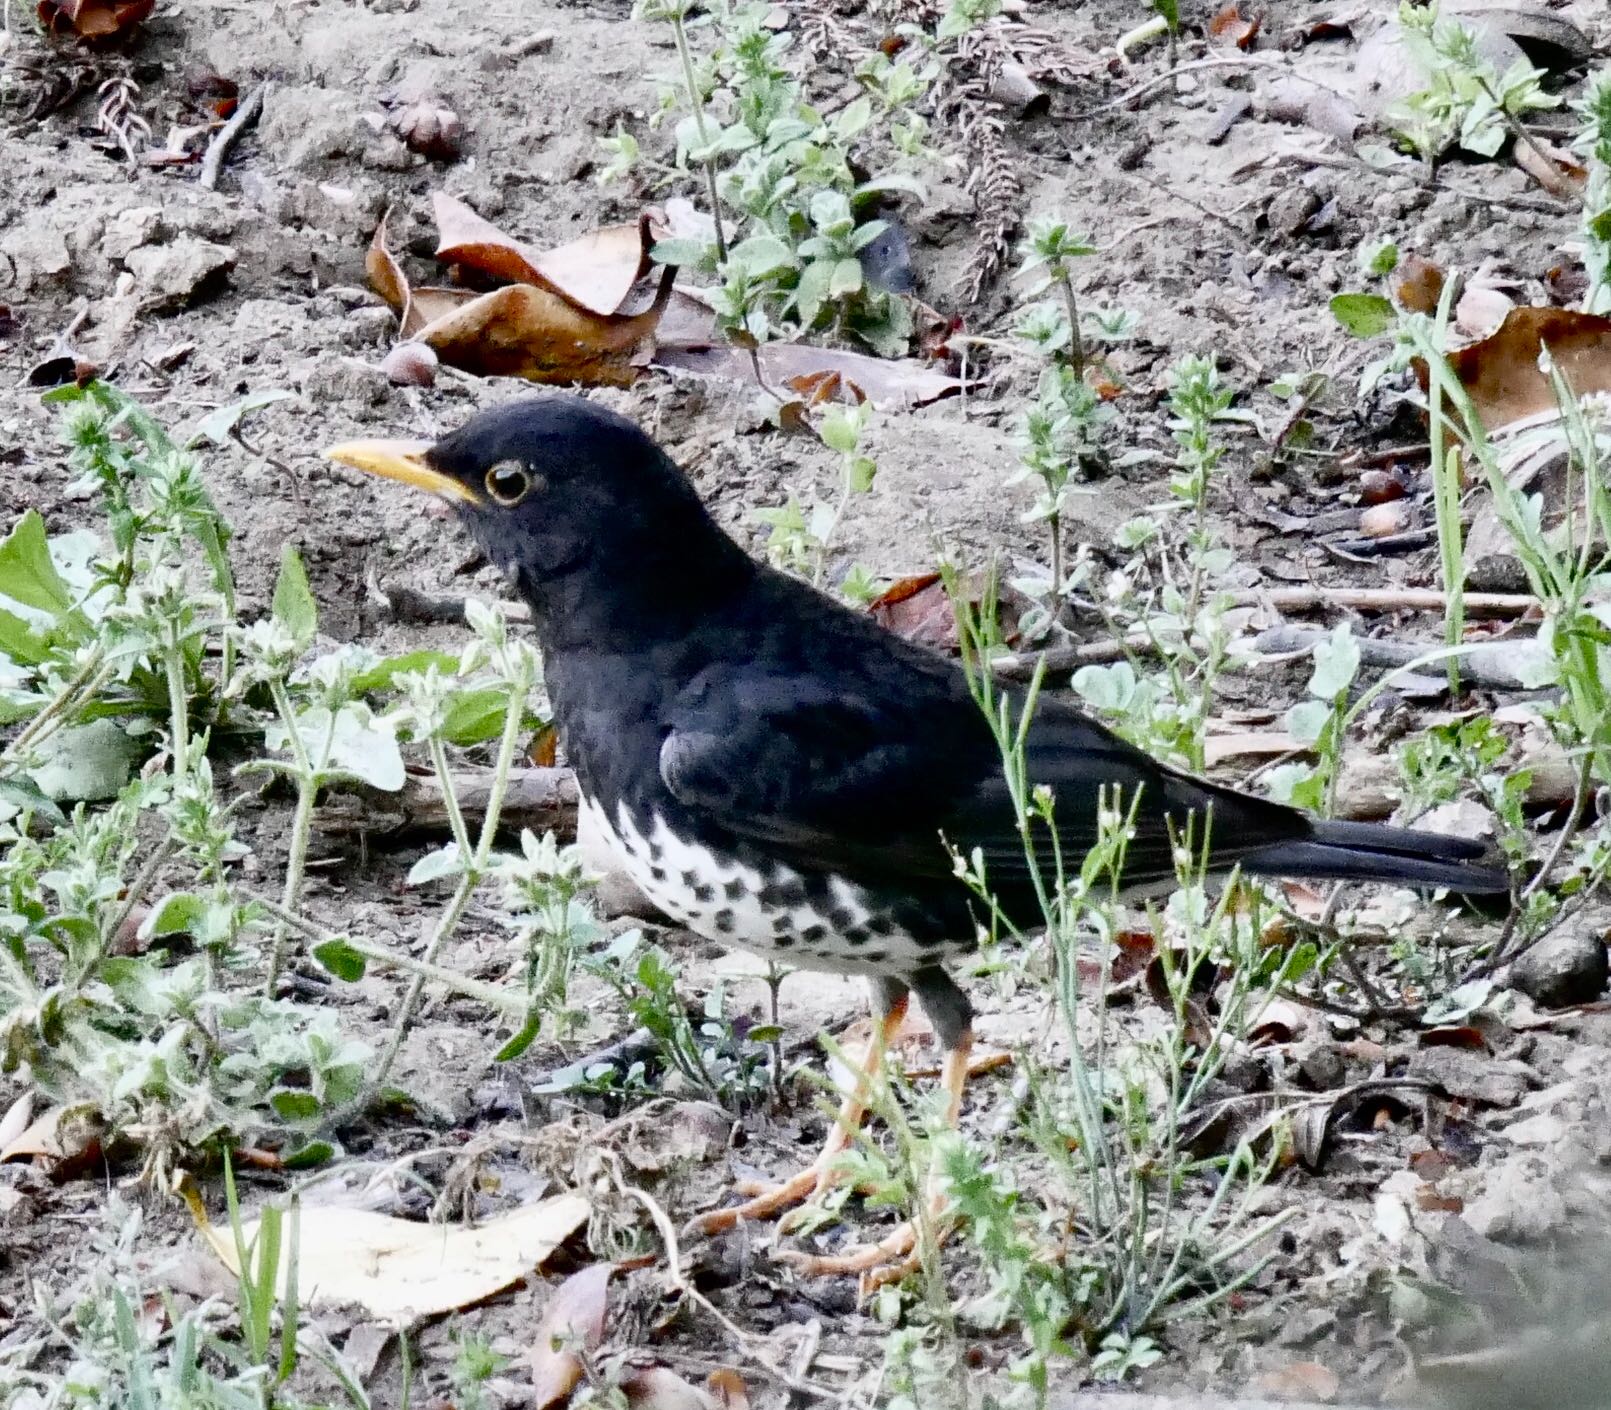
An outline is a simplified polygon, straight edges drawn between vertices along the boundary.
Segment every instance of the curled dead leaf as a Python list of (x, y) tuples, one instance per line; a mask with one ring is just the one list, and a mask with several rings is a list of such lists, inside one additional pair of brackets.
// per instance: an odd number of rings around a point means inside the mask
[[(1570, 387), (1579, 397), (1592, 392), (1611, 392), (1611, 317), (1549, 307), (1521, 307), (1511, 310), (1497, 330), (1487, 338), (1448, 355), (1449, 364), (1471, 398), (1483, 426), (1490, 432), (1531, 415), (1555, 410), (1556, 403), (1549, 381), (1538, 365), (1540, 354), (1546, 347)], [(1416, 371), (1424, 389), (1427, 380), (1424, 363)]]
[(1253, 1388), (1257, 1394), (1280, 1400), (1302, 1401), (1325, 1404), (1335, 1401), (1340, 1389), (1340, 1382), (1336, 1374), (1318, 1362), (1300, 1361), (1265, 1373), (1254, 1379)]
[(1251, 47), (1261, 28), (1262, 15), (1243, 17), (1237, 0), (1231, 0), (1209, 22), (1209, 33), (1213, 38), (1233, 43), (1237, 48), (1245, 51)]
[(621, 1381), (621, 1386), (631, 1410), (722, 1410), (722, 1403), (708, 1391), (689, 1383), (667, 1367), (655, 1366), (635, 1370)]
[(747, 1386), (739, 1372), (731, 1367), (721, 1367), (708, 1374), (706, 1385), (722, 1410), (751, 1410)]
[(534, 1410), (546, 1410), (566, 1400), (582, 1378), (583, 1366), (573, 1347), (594, 1350), (602, 1340), (608, 1301), (608, 1284), (615, 1265), (606, 1263), (589, 1266), (570, 1276), (555, 1289), (545, 1310), (530, 1353)]
[(40, 22), (51, 32), (57, 34), (72, 34), (84, 40), (99, 41), (112, 39), (149, 17), (155, 8), (155, 0), (39, 0), (37, 11)]
[(633, 287), (649, 272), (652, 239), (647, 212), (635, 223), (603, 227), (555, 249), (541, 252), (501, 231), (462, 202), (438, 192), (434, 204), (439, 236), (437, 258), (448, 263), (458, 263), (495, 277), (548, 289), (588, 312), (611, 316), (621, 311)]
[(1570, 152), (1535, 135), (1531, 141), (1518, 141), (1513, 144), (1512, 154), (1515, 164), (1550, 194), (1560, 199), (1575, 202), (1580, 199), (1588, 180), (1588, 171)]
[(1403, 532), (1411, 526), (1413, 518), (1406, 500), (1398, 499), (1370, 506), (1362, 512), (1359, 522), (1360, 531), (1368, 538), (1381, 538)]

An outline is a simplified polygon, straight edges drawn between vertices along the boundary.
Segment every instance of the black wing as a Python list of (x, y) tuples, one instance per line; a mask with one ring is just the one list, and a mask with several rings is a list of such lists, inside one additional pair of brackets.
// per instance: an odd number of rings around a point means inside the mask
[[(978, 848), (991, 878), (1014, 891), (1028, 884), (1029, 868), (996, 743), (959, 670), (937, 660), (932, 671), (905, 670), (895, 688), (853, 688), (810, 675), (744, 681), (717, 695), (699, 683), (687, 691), (660, 752), (661, 777), (676, 799), (714, 823), (805, 869), (835, 871), (870, 884), (937, 880), (954, 874), (947, 842), (967, 856)], [(1308, 822), (1294, 811), (1192, 779), (1162, 766), (1064, 702), (1042, 697), (1027, 738), (1029, 781), (1053, 789), (1058, 840), (1067, 866), (1076, 869), (1099, 837), (1099, 802), (1105, 790), (1117, 790), (1124, 806), (1137, 799), (1135, 830), (1127, 851), (1126, 882), (1143, 883), (1174, 875), (1171, 821), (1178, 830), (1196, 813), (1197, 838), (1212, 804), (1211, 834), (1216, 863), (1226, 864), (1262, 847), (1307, 835)]]

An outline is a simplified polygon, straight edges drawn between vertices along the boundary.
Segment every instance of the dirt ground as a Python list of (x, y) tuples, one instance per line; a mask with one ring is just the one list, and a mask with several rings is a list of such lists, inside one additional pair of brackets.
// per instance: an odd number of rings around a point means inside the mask
[[(432, 436), (528, 388), (444, 371), (432, 389), (395, 388), (378, 369), (396, 322), (365, 279), (364, 250), (389, 209), (395, 249), (423, 273), (435, 244), (430, 197), (445, 190), (540, 248), (635, 215), (654, 191), (596, 182), (600, 139), (623, 125), (642, 134), (674, 55), (666, 28), (631, 22), (628, 4), (530, 0), (172, 0), (126, 50), (79, 57), (39, 42), (14, 4), (0, 172), (0, 517), (37, 507), (54, 533), (86, 522), (32, 373), (62, 339), (174, 427), (257, 390), (291, 391), (250, 421), (252, 445), (206, 452), (211, 488), (234, 527), (245, 616), (264, 612), (284, 542), (302, 551), (330, 641), (449, 646), (461, 628), (395, 620), (369, 585), (401, 583), (435, 595), (503, 594), (489, 569), (462, 571), (469, 545), (413, 500), (319, 459), (321, 446), (360, 436)], [(1251, 62), (1195, 68), (1126, 105), (1113, 100), (1162, 68), (1158, 48), (1113, 60), (1113, 40), (1147, 17), (1137, 0), (1030, 4), (1029, 17), (1083, 64), (1078, 81), (1052, 87), (1048, 111), (1009, 128), (1028, 212), (1060, 212), (1105, 247), (1081, 272), (1084, 300), (1136, 310), (1141, 333), (1112, 354), (1128, 461), (1095, 487), (1074, 536), (1111, 565), (1115, 526), (1167, 494), (1163, 369), (1186, 352), (1215, 353), (1245, 412), (1212, 502), (1216, 533), (1237, 551), (1231, 586), (1426, 586), (1436, 581), (1435, 549), (1357, 558), (1328, 550), (1311, 517), (1358, 508), (1356, 477), (1337, 458), (1415, 441), (1419, 428), (1384, 398), (1355, 395), (1370, 350), (1338, 329), (1326, 300), (1361, 283), (1355, 252), (1368, 239), (1491, 276), (1529, 304), (1553, 301), (1549, 272), (1570, 263), (1576, 216), (1507, 162), (1449, 164), (1436, 187), (1377, 172), (1279, 106), (1271, 73)], [(1400, 1033), (1325, 1020), (1265, 1064), (1268, 1084), (1325, 1093), (1387, 1070), (1426, 1070), (1437, 1096), (1343, 1136), (1320, 1173), (1287, 1169), (1263, 1195), (1267, 1210), (1294, 1209), (1273, 1261), (1231, 1306), (1169, 1328), (1147, 1388), (1463, 1404), (1565, 1405), (1584, 1376), (1611, 1385), (1603, 1321), (1605, 1215), (1611, 1211), (1611, 1016), (1593, 1004), (1497, 1034), (1491, 1053), (1417, 1048)], [(677, 1219), (714, 1203), (735, 1175), (784, 1172), (810, 1153), (825, 1124), (808, 1099), (747, 1112), (738, 1146), (722, 1112), (665, 1122), (665, 1099), (624, 1115), (577, 1097), (522, 1094), (522, 1084), (622, 1035), (625, 1016), (585, 986), (572, 996), (585, 1026), (500, 1069), (488, 1017), (465, 999), (429, 1003), (396, 1077), (419, 1101), (411, 1118), (348, 1134), (346, 1162), (305, 1196), (420, 1215), (473, 1162), (481, 1214), (575, 1180), (605, 1121)], [(1031, 373), (998, 359), (986, 390), (878, 421), (876, 491), (857, 504), (836, 557), (892, 578), (926, 569), (937, 537), (969, 564), (1042, 552), (1015, 469), (1013, 408)], [(759, 547), (752, 511), (834, 480), (829, 452), (766, 427), (753, 388), (653, 372), (632, 389), (594, 394), (637, 418), (688, 468), (724, 523)], [(885, 1328), (841, 1281), (801, 1282), (770, 1262), (768, 1229), (690, 1250), (697, 1285), (756, 1344), (803, 1367), (854, 1405), (875, 1404)], [(30, 1332), (30, 1283), (70, 1286), (115, 1172), (58, 1186), (15, 1164), (0, 1171), (0, 1351)], [(201, 189), (194, 166), (131, 167), (94, 126), (97, 84), (127, 74), (156, 141), (196, 112), (187, 82), (208, 72), (273, 87), (214, 192)], [(324, 834), (316, 842), (306, 909), (323, 923), (409, 949), (442, 897), (403, 886), (428, 839), (358, 842)], [(984, 337), (1004, 334), (1015, 300), (1011, 279), (995, 279), (974, 306), (955, 305), (976, 227), (965, 162), (953, 154), (907, 222), (920, 298)], [(745, 1360), (727, 1331), (696, 1311), (664, 1318), (665, 1278), (652, 1266), (628, 1273), (610, 1336), (690, 1375)], [(465, 1328), (523, 1357), (552, 1284), (537, 1277), (524, 1289), (420, 1330), (411, 1341), (429, 1401)], [(1302, 40), (1335, 4), (1267, 4), (1257, 55), (1348, 88), (1357, 38)], [(371, 122), (386, 94), (431, 91), (453, 104), (469, 133), (461, 160), (429, 163)], [(853, 981), (803, 974), (783, 985), (781, 1017), (795, 1059), (864, 1002)], [(176, 1288), (204, 1284), (185, 1211), (153, 1200), (132, 1257)], [(757, 962), (673, 934), (688, 996), (726, 977), (739, 1014), (767, 1013)], [(1437, 1283), (1478, 1310), (1419, 1378), (1403, 1288)], [(1288, 410), (1267, 388), (1282, 373), (1326, 371), (1313, 453), (1273, 463), (1269, 443)], [(1042, 1030), (1049, 996), (971, 978), (983, 1041), (1011, 1048)], [(445, 964), (492, 979), (504, 972), (507, 938), (490, 906), (474, 906)], [(1302, 661), (1227, 680), (1225, 710), (1279, 712), (1303, 694)], [(375, 972), (329, 996), (358, 1035), (379, 1038), (398, 998), (394, 979)], [(333, 1340), (369, 1361), (377, 1405), (397, 1403), (397, 1344), (324, 1313)], [(247, 874), (280, 875), (289, 804), (251, 800)], [(1013, 1100), (1010, 1073), (971, 1088), (966, 1124), (988, 1131)], [(1606, 54), (1611, 26), (1600, 0), (1546, 6)], [(1403, 614), (1359, 629), (1427, 640), (1437, 621)], [(978, 1336), (981, 1373), (1012, 1359), (1012, 1333)], [(1406, 527), (1431, 525), (1421, 460)], [(813, 85), (831, 97), (848, 79), (825, 64)], [(787, 1403), (778, 1387), (754, 1379), (756, 1405)], [(526, 1404), (516, 1367), (493, 1391)], [(1415, 1173), (1426, 1151), (1440, 1153), (1436, 1183)], [(248, 1191), (251, 1204), (284, 1187), (266, 1177)], [(656, 1148), (673, 1125), (687, 1146)]]

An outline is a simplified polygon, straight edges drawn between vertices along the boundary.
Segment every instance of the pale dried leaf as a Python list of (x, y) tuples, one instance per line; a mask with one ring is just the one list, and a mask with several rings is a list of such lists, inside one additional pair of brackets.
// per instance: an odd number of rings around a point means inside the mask
[[(359, 1305), (372, 1319), (399, 1326), (466, 1307), (498, 1293), (539, 1268), (587, 1219), (590, 1205), (583, 1196), (569, 1192), (520, 1208), (476, 1226), (447, 1226), (408, 1221), (360, 1209), (304, 1206), (299, 1215), (298, 1288), (303, 1303), (314, 1306)], [(235, 1242), (230, 1232), (204, 1224), (202, 1232), (226, 1268), (238, 1273)], [(259, 1221), (249, 1220), (242, 1230), (248, 1246), (255, 1240)]]
[(621, 1382), (621, 1387), (632, 1410), (722, 1410), (722, 1403), (709, 1392), (686, 1381), (668, 1368), (656, 1366), (635, 1370)]

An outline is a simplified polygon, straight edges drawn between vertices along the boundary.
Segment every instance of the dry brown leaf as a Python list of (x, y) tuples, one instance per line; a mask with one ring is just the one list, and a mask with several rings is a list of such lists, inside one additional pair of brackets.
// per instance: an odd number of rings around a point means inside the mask
[(1369, 506), (1360, 514), (1359, 529), (1367, 538), (1383, 538), (1406, 531), (1413, 523), (1413, 514), (1407, 501), (1400, 499)]
[(507, 235), (457, 199), (438, 192), (433, 201), (439, 236), (437, 258), (445, 262), (463, 264), (496, 277), (545, 288), (595, 315), (616, 315), (632, 289), (650, 268), (649, 248), (652, 244), (647, 213), (636, 223), (602, 227), (552, 251), (541, 252)]
[(1425, 1047), (1453, 1047), (1483, 1051), (1487, 1051), (1489, 1047), (1488, 1039), (1481, 1029), (1473, 1025), (1444, 1025), (1424, 1030), (1419, 1034), (1418, 1043)]
[(100, 1158), (102, 1130), (98, 1122), (84, 1107), (76, 1108), (70, 1116), (68, 1108), (58, 1106), (51, 1108), (30, 1123), (0, 1150), (0, 1164), (16, 1160), (32, 1160), (47, 1170), (53, 1180), (66, 1181), (75, 1178)]
[(390, 209), (388, 209), (377, 226), (366, 256), (366, 269), (371, 285), (382, 298), (398, 312), (401, 338), (410, 338), (421, 325), (412, 318), (412, 292), (405, 274), (388, 247), (387, 238)]
[(722, 1410), (721, 1403), (709, 1391), (691, 1384), (666, 1367), (654, 1366), (635, 1370), (621, 1381), (621, 1387), (632, 1410)]
[(928, 573), (900, 579), (869, 605), (868, 613), (885, 628), (906, 639), (943, 651), (955, 651), (958, 642), (955, 612), (938, 573)]
[(155, 7), (155, 0), (40, 0), (37, 9), (39, 19), (51, 32), (61, 34), (72, 33), (83, 39), (96, 40), (110, 39), (150, 16)]
[[(1513, 308), (1496, 332), (1485, 339), (1448, 355), (1449, 364), (1468, 392), (1485, 429), (1491, 432), (1512, 422), (1557, 408), (1549, 381), (1537, 366), (1541, 350), (1547, 346), (1555, 363), (1576, 395), (1611, 391), (1611, 317), (1541, 306)], [(1426, 381), (1424, 364), (1417, 369), (1424, 388)]]
[(1417, 255), (1411, 254), (1402, 258), (1390, 278), (1390, 292), (1400, 307), (1409, 312), (1431, 315), (1437, 310), (1445, 280), (1445, 274), (1441, 267)]
[(545, 1310), (530, 1353), (534, 1410), (546, 1410), (566, 1400), (582, 1379), (583, 1367), (572, 1347), (579, 1345), (588, 1350), (596, 1348), (602, 1339), (608, 1300), (608, 1284), (615, 1265), (603, 1262), (583, 1269), (567, 1278), (554, 1291)]
[(1278, 1400), (1305, 1401), (1328, 1404), (1335, 1401), (1341, 1387), (1337, 1375), (1319, 1363), (1312, 1361), (1299, 1361), (1255, 1377), (1252, 1388), (1256, 1393)]
[(1285, 997), (1278, 996), (1266, 1003), (1247, 1032), (1248, 1041), (1255, 1046), (1288, 1044), (1301, 1037), (1308, 1030), (1309, 1010)]
[(1231, 41), (1238, 49), (1245, 50), (1250, 48), (1259, 31), (1262, 21), (1261, 14), (1247, 19), (1241, 14), (1237, 0), (1231, 0), (1209, 22), (1209, 33), (1213, 38)]
[[(565, 1193), (525, 1206), (475, 1226), (444, 1226), (404, 1220), (361, 1209), (324, 1206), (301, 1208), (298, 1227), (298, 1287), (302, 1301), (313, 1306), (360, 1305), (373, 1320), (400, 1326), (472, 1305), (496, 1294), (538, 1269), (588, 1219), (589, 1202), (580, 1194)], [(204, 1222), (201, 1232), (228, 1270), (239, 1272), (234, 1236)], [(255, 1238), (259, 1221), (248, 1220), (241, 1231), (249, 1248)]]
[(675, 269), (668, 267), (657, 302), (646, 312), (630, 317), (597, 315), (581, 308), (548, 289), (528, 284), (515, 284), (477, 297), (418, 329), (418, 340), (431, 346), (443, 362), (480, 376), (507, 375), (545, 383), (627, 386), (634, 382), (642, 369)]
[(706, 1385), (722, 1410), (751, 1410), (747, 1386), (739, 1372), (731, 1367), (721, 1367), (708, 1374)]
[(1533, 142), (1515, 141), (1512, 151), (1514, 163), (1548, 192), (1560, 199), (1575, 202), (1580, 199), (1588, 180), (1588, 170), (1568, 151), (1542, 138), (1535, 137)]

